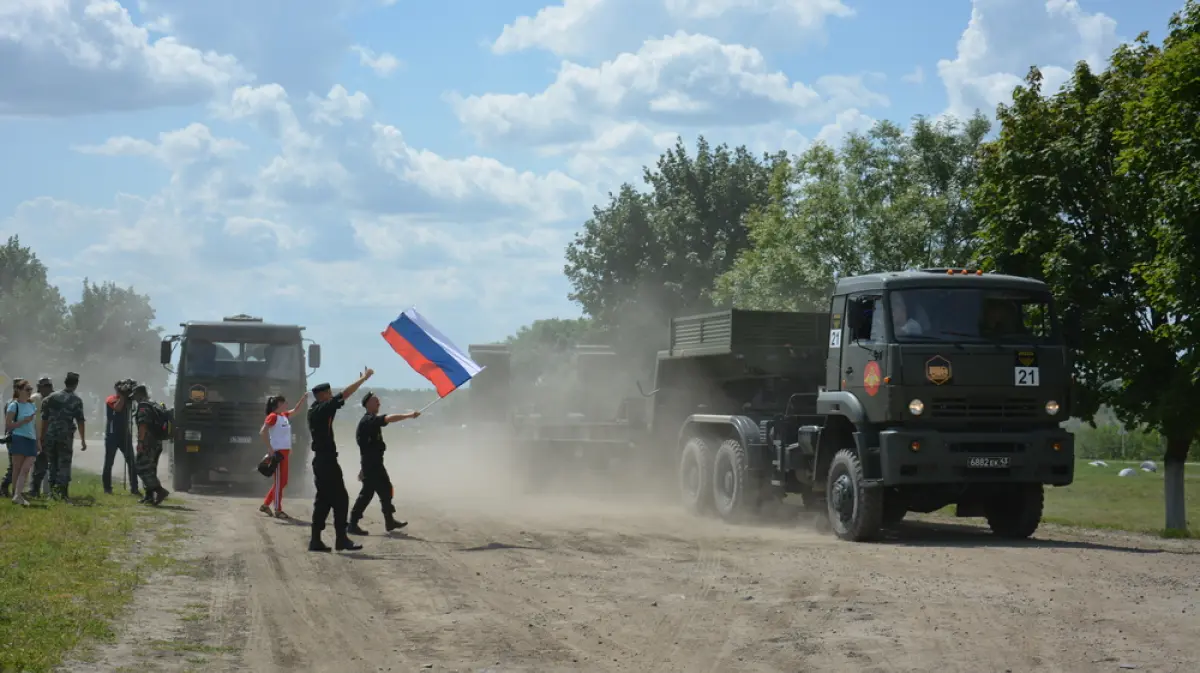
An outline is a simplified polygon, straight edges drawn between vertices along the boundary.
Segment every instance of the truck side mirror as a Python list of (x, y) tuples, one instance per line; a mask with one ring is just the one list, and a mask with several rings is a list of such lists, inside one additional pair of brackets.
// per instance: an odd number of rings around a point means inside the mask
[(165, 365), (169, 365), (172, 357), (172, 347), (169, 341), (163, 340), (160, 345), (160, 364)]
[(315, 369), (320, 367), (321, 357), (320, 344), (310, 344), (308, 348), (308, 362), (309, 366)]

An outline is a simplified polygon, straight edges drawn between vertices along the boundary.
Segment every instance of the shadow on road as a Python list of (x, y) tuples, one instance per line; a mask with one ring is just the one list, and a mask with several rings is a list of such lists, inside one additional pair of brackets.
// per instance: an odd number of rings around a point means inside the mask
[(461, 552), (475, 552), (499, 550), (511, 549), (544, 550), (544, 547), (539, 547), (509, 544), (497, 542), (491, 542), (483, 545), (455, 550)]
[(977, 547), (1067, 549), (1114, 552), (1137, 554), (1196, 554), (1200, 551), (1176, 550), (1143, 547), (1134, 545), (1117, 545), (1085, 540), (1065, 540), (1043, 539), (1011, 540), (999, 537), (980, 527), (961, 524), (917, 521), (907, 521), (886, 532), (879, 544), (891, 544), (916, 547)]

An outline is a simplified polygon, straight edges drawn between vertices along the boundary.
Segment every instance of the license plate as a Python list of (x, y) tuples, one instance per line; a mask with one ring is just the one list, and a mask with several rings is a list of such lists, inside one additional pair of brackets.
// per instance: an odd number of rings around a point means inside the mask
[(186, 452), (195, 453), (200, 451), (200, 445), (186, 445)]
[(251, 437), (241, 436), (236, 436), (230, 438), (231, 443), (240, 444), (249, 444), (253, 441)]
[(968, 462), (968, 467), (973, 468), (1008, 468), (1011, 460), (1007, 457), (971, 457)]

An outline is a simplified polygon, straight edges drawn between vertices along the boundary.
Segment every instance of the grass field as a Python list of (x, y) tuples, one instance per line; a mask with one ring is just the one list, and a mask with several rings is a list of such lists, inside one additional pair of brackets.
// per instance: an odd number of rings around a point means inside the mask
[[(1046, 494), (1045, 520), (1052, 523), (1076, 526), (1156, 533), (1163, 531), (1165, 517), (1162, 466), (1158, 461), (1158, 473), (1148, 473), (1137, 470), (1138, 464), (1107, 460), (1107, 467), (1093, 467), (1085, 460), (1077, 461), (1074, 484), (1066, 487), (1048, 488)], [(1200, 465), (1190, 464), (1186, 466), (1185, 479), (1188, 519), (1191, 536), (1200, 538)], [(1133, 467), (1138, 473), (1132, 477), (1119, 477), (1117, 472), (1126, 467)]]
[[(104, 495), (98, 475), (76, 474), (71, 485), (71, 494), (80, 504), (68, 505), (47, 500), (35, 501), (26, 509), (0, 499), (0, 634), (0, 671), (48, 671), (60, 662), (64, 654), (85, 643), (112, 640), (111, 623), (133, 597), (133, 590), (150, 572), (171, 562), (161, 548), (180, 514), (164, 509), (156, 510), (136, 503), (137, 497), (126, 494)], [(144, 553), (133, 554), (136, 544), (150, 544)]]

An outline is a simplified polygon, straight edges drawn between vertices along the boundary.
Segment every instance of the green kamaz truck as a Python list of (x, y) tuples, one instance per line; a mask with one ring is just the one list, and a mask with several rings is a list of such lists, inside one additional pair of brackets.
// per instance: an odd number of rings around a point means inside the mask
[[(962, 269), (928, 269), (840, 279), (827, 314), (731, 310), (672, 319), (668, 347), (657, 353), (653, 391), (609, 402), (607, 418), (586, 395), (587, 377), (580, 378), (580, 411), (569, 416), (508, 413), (506, 420), (532, 474), (637, 463), (644, 472), (672, 472), (684, 504), (697, 513), (714, 512), (728, 521), (742, 520), (769, 503), (797, 493), (844, 540), (869, 541), (910, 512), (931, 512), (955, 504), (958, 517), (985, 517), (995, 534), (1011, 538), (1028, 538), (1041, 522), (1044, 485), (1064, 486), (1073, 482), (1074, 437), (1060, 426), (1068, 416), (1072, 366), (1050, 291), (1037, 280)], [(470, 393), (497, 420), (503, 401), (487, 392), (507, 389), (494, 379)], [(494, 360), (503, 359), (503, 351), (493, 346), (473, 348)], [(613, 356), (593, 351), (580, 354), (584, 361)], [(592, 371), (612, 372), (615, 361), (610, 359)]]
[[(160, 364), (170, 367), (176, 345), (180, 353), (174, 373), (174, 435), (169, 455), (174, 491), (188, 491), (194, 485), (261, 485), (265, 481), (255, 469), (266, 450), (259, 436), (264, 419), (267, 396), (283, 394), (292, 406), (307, 389), (308, 368), (316, 369), (320, 364), (320, 346), (303, 337), (304, 326), (267, 323), (260, 318), (241, 314), (214, 321), (193, 321), (181, 323), (182, 333), (166, 337), (161, 344)], [(309, 480), (304, 478), (309, 442), (307, 423), (301, 421), (292, 423), (293, 437), (292, 475), (290, 481), (301, 494)], [(306, 359), (303, 343), (309, 342)]]

